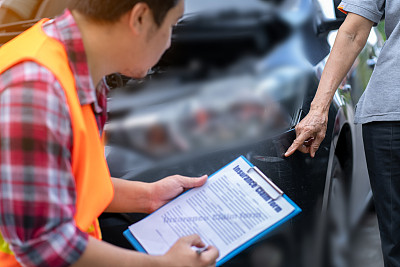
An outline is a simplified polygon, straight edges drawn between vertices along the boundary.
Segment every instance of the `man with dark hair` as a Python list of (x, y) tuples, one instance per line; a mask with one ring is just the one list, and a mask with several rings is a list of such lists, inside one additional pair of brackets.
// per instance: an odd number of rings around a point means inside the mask
[[(69, 9), (77, 11), (89, 18), (99, 21), (110, 22), (114, 22), (120, 18), (126, 11), (133, 8), (137, 3), (142, 2), (147, 4), (151, 10), (153, 14), (154, 19), (158, 26), (161, 25), (164, 18), (169, 10), (179, 4), (179, 0), (167, 0), (163, 1), (153, 0), (136, 0), (128, 1), (130, 0), (118, 1), (97, 1), (95, 0), (89, 1), (71, 0), (69, 4)], [(95, 4), (100, 2), (103, 4)]]
[(106, 164), (100, 138), (106, 118), (106, 94), (108, 90), (103, 80), (104, 75), (117, 72), (136, 78), (143, 78), (170, 45), (171, 30), (183, 13), (184, 0), (144, 0), (140, 1), (80, 0), (72, 2), (70, 8), (61, 16), (53, 20), (43, 20), (4, 46), (0, 50), (0, 266), (213, 266), (218, 256), (218, 250), (210, 245), (205, 252), (198, 254), (191, 248), (205, 246), (197, 235), (180, 238), (165, 255), (153, 256), (119, 248), (101, 241), (101, 235), (97, 219), (102, 212), (150, 212), (154, 211), (187, 189), (203, 185), (208, 177), (192, 178), (175, 175), (153, 183), (142, 183), (110, 178)]

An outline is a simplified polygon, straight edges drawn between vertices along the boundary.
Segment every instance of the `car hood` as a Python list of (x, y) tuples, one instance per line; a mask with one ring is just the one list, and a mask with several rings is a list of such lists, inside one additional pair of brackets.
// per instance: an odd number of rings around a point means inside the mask
[(284, 2), (282, 1), (276, 1), (254, 0), (245, 0), (247, 1), (239, 0), (221, 0), (217, 1), (213, 0), (201, 0), (203, 1), (195, 0), (185, 0), (185, 15), (189, 15), (201, 13), (202, 14), (206, 14), (212, 12), (221, 12), (229, 10), (233, 10), (241, 12), (247, 12), (257, 10), (268, 10), (275, 6), (277, 2)]

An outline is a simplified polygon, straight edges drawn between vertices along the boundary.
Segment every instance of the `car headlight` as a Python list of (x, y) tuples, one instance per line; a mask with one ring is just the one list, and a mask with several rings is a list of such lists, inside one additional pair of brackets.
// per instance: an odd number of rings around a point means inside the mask
[(246, 74), (239, 76), (231, 76), (201, 83), (193, 86), (193, 94), (180, 99), (176, 99), (136, 111), (123, 120), (108, 123), (105, 129), (114, 144), (126, 146), (154, 157), (162, 157), (178, 153), (233, 146), (262, 139), (274, 134), (288, 130), (292, 125), (295, 114), (302, 102), (307, 79), (304, 70), (292, 67), (281, 67), (270, 71), (266, 74)]

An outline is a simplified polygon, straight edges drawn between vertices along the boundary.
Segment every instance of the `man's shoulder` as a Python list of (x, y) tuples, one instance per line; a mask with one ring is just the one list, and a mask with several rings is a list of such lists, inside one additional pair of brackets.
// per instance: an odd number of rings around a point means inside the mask
[(5, 71), (0, 75), (0, 87), (6, 87), (17, 83), (26, 82), (33, 82), (37, 81), (40, 82), (44, 82), (48, 81), (51, 82), (55, 80), (55, 76), (48, 69), (41, 65), (33, 61), (25, 61), (17, 64), (11, 67)]
[(15, 65), (3, 72), (0, 76), (0, 95), (2, 95), (6, 90), (8, 95), (19, 95), (23, 94), (32, 96), (32, 101), (36, 101), (41, 100), (46, 101), (51, 98), (57, 98), (60, 103), (67, 104), (65, 94), (60, 84), (53, 73), (45, 67), (33, 61), (25, 61)]
[(15, 65), (3, 72), (0, 76), (0, 90), (15, 86), (29, 83), (32, 84), (38, 83), (43, 84), (48, 84), (50, 88), (57, 88), (58, 82), (54, 74), (47, 68), (33, 61), (25, 61), (19, 63)]

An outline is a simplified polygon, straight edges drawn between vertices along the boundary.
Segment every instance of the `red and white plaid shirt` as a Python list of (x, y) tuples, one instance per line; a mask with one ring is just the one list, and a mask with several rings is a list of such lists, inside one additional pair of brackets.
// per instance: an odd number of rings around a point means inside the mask
[[(60, 84), (49, 70), (33, 62), (22, 62), (0, 75), (0, 232), (11, 247), (17, 258), (24, 266), (69, 266), (78, 260), (86, 247), (89, 236), (78, 229), (73, 218), (76, 210), (76, 195), (74, 178), (71, 173), (72, 128), (66, 97)], [(107, 117), (106, 110), (106, 95), (108, 90), (104, 82), (95, 88), (91, 80), (81, 35), (71, 13), (67, 10), (63, 15), (46, 23), (43, 27), (46, 34), (58, 40), (64, 45), (68, 55), (69, 63), (75, 77), (78, 95), (81, 105), (92, 104), (100, 132), (103, 128)]]

